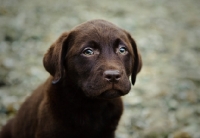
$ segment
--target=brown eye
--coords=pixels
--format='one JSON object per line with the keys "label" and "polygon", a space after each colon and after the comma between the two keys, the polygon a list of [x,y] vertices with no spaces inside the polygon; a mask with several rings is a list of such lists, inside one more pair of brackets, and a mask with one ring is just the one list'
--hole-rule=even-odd
{"label": "brown eye", "polygon": [[86,48],[83,52],[84,55],[89,56],[94,54],[94,51],[90,48]]}
{"label": "brown eye", "polygon": [[120,47],[118,50],[119,55],[120,54],[124,54],[123,55],[127,54],[128,51],[127,50],[125,47]]}

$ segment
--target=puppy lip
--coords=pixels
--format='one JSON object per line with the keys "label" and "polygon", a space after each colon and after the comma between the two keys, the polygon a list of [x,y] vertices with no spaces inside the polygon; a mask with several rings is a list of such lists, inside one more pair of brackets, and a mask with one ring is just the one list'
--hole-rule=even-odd
{"label": "puppy lip", "polygon": [[98,87],[94,87],[91,85],[86,86],[88,87],[82,88],[82,89],[87,97],[94,97],[98,98],[97,97],[105,99],[110,99],[115,98],[126,95],[130,90],[131,89],[121,89],[121,87],[116,85],[113,85],[112,83],[109,85],[102,85]]}
{"label": "puppy lip", "polygon": [[117,98],[124,95],[124,92],[123,92],[119,90],[114,89],[111,89],[107,90],[100,94],[99,97],[106,99],[110,99]]}
{"label": "puppy lip", "polygon": [[106,85],[102,85],[97,87],[92,86],[94,85],[89,85],[88,88],[94,90],[98,90],[103,88],[107,86]]}

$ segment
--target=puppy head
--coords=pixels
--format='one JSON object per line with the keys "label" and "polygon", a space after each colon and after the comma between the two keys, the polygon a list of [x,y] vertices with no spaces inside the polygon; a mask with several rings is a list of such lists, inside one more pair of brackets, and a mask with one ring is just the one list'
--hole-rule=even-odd
{"label": "puppy head", "polygon": [[52,84],[58,84],[64,80],[69,79],[89,97],[95,97],[114,98],[128,93],[130,89],[129,77],[131,74],[132,80],[132,84],[134,85],[136,78],[137,73],[141,70],[142,64],[141,57],[137,49],[136,43],[130,35],[130,34],[111,23],[103,20],[93,20],[82,24],[76,27],[69,32],[63,33],[58,39],[50,48],[45,55],[43,61],[45,69],[54,77]]}

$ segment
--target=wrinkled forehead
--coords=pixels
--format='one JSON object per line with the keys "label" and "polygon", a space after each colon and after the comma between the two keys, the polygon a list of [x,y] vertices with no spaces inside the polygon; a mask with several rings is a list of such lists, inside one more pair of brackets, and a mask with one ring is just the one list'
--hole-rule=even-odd
{"label": "wrinkled forehead", "polygon": [[84,23],[78,26],[73,29],[74,32],[76,37],[75,39],[76,43],[79,43],[89,41],[94,41],[98,43],[104,43],[106,44],[114,42],[117,39],[119,39],[126,42],[128,41],[128,39],[125,33],[122,29],[111,23],[103,20],[94,20],[96,21],[92,21]]}

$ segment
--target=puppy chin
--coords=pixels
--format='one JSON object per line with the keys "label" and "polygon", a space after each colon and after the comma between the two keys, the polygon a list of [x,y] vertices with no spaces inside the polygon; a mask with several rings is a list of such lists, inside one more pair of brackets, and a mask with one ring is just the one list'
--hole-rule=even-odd
{"label": "puppy chin", "polygon": [[107,99],[112,99],[117,98],[124,95],[128,94],[131,88],[131,86],[129,83],[125,83],[127,84],[122,86],[126,86],[124,87],[121,86],[123,85],[114,85],[114,86],[111,84],[102,86],[96,87],[94,87],[99,89],[92,89],[94,88],[89,85],[86,85],[86,87],[82,87],[82,89],[86,97],[90,98]]}
{"label": "puppy chin", "polygon": [[111,99],[118,98],[122,96],[127,94],[129,91],[125,92],[119,91],[121,90],[109,89],[111,90],[107,90],[99,95],[98,98],[105,99]]}
{"label": "puppy chin", "polygon": [[118,90],[110,89],[112,90],[108,90],[102,93],[98,96],[98,98],[107,99],[112,99],[117,98],[121,96],[122,96],[122,92]]}

